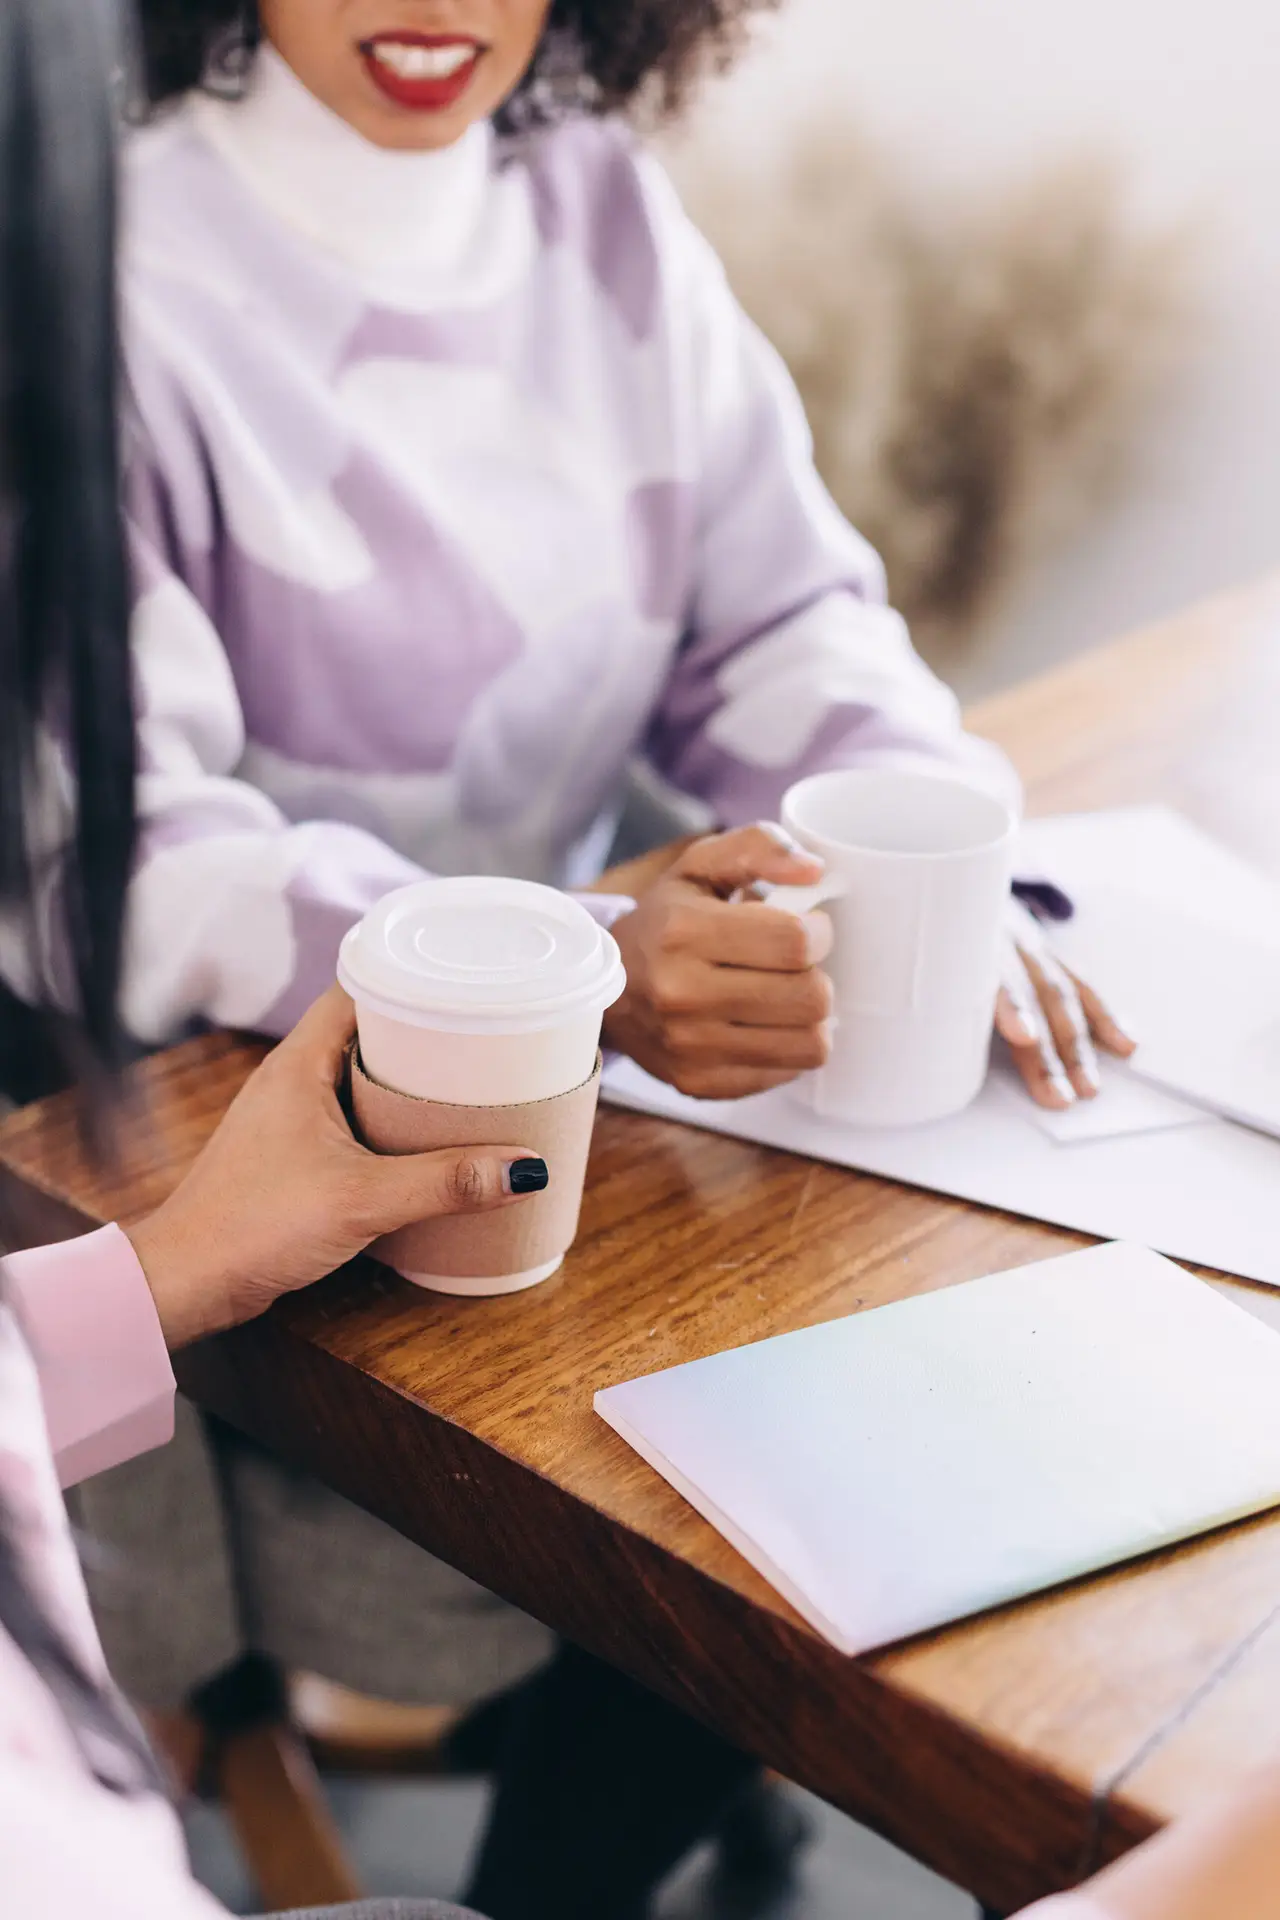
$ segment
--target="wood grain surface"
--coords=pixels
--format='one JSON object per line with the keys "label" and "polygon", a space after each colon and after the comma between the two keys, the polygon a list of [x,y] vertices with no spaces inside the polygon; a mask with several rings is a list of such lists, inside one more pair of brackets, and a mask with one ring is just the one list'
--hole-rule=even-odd
{"label": "wood grain surface", "polygon": [[[197,1400],[504,1595],[646,1681],[1003,1911],[1067,1884],[1215,1785],[1224,1752],[1259,1758],[1280,1748],[1280,1520],[1264,1519],[859,1662],[841,1658],[590,1411],[596,1388],[698,1356],[1084,1244],[1059,1230],[651,1119],[604,1110],[597,1128],[580,1239],[561,1277],[531,1294],[484,1302],[424,1296],[366,1260],[278,1307],[262,1322],[181,1355],[180,1379]],[[1222,601],[1093,654],[973,712],[971,723],[1012,753],[1037,812],[1165,799],[1280,875],[1280,582]],[[258,1057],[257,1044],[211,1035],[156,1057],[137,1071],[118,1165],[106,1174],[87,1166],[70,1100],[29,1108],[0,1125],[0,1204],[22,1244],[146,1211],[171,1188]]]}

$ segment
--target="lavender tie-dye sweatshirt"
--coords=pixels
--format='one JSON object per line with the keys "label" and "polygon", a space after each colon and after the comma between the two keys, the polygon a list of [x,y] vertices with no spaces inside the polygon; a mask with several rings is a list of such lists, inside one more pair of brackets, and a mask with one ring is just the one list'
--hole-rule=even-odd
{"label": "lavender tie-dye sweatshirt", "polygon": [[717,263],[658,170],[617,128],[578,123],[512,145],[481,126],[444,154],[397,154],[372,148],[317,102],[269,51],[239,102],[194,98],[133,140],[126,172],[125,317],[134,414],[129,477],[139,585],[136,619],[144,831],[132,911],[125,1013],[139,1036],[158,1040],[194,1016],[282,1032],[331,977],[340,935],[380,894],[429,870],[505,872],[574,887],[599,872],[631,757],[638,755],[727,826],[770,814],[797,775],[826,766],[931,761],[1008,788],[1005,763],[962,731],[954,698],[926,671],[885,599],[881,566],[817,481],[800,405],[779,361],[734,303]]}

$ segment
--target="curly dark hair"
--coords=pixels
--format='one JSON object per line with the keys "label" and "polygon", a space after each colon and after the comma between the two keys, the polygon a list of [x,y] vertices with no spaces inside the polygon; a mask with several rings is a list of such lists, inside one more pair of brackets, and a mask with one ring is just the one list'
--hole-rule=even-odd
{"label": "curly dark hair", "polygon": [[[778,0],[553,0],[546,32],[534,62],[503,111],[506,122],[515,127],[548,123],[576,113],[604,115],[643,105],[666,117],[681,108],[693,84],[709,69],[724,68],[739,48],[748,16],[780,4]],[[232,82],[251,56],[259,35],[256,0],[139,0],[143,65],[149,102],[155,107],[214,76]]]}

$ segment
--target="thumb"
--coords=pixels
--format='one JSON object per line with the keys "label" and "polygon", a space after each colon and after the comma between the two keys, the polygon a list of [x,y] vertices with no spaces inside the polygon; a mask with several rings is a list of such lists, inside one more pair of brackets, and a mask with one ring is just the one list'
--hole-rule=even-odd
{"label": "thumb", "polygon": [[821,879],[825,870],[822,860],[808,853],[781,828],[768,822],[700,839],[678,861],[673,871],[724,899],[759,880],[777,885],[812,885]]}
{"label": "thumb", "polygon": [[521,1147],[486,1146],[474,1148],[450,1148],[423,1154],[381,1156],[369,1153],[366,1171],[369,1185],[367,1217],[373,1234],[380,1235],[423,1220],[454,1214],[487,1212],[519,1201],[545,1189],[550,1180],[544,1160]]}
{"label": "thumb", "polygon": [[279,1059],[300,1062],[313,1069],[332,1087],[338,1076],[344,1056],[356,1029],[354,1005],[341,987],[335,983],[311,1006],[275,1051]]}

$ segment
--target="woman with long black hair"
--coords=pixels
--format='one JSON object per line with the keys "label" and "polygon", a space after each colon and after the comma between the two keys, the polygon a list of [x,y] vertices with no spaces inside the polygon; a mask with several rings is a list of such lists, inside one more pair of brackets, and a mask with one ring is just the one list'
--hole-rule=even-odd
{"label": "woman with long black hair", "polygon": [[[57,1488],[164,1441],[173,1430],[174,1383],[167,1350],[258,1314],[279,1294],[310,1283],[388,1228],[433,1213],[511,1204],[507,1171],[520,1147],[383,1160],[361,1150],[344,1124],[334,1088],[352,1024],[350,1007],[336,990],[319,1003],[249,1085],[193,1172],[161,1210],[125,1234],[116,1227],[0,1264],[0,1909],[8,1920],[67,1920],[84,1914],[174,1920],[215,1910],[188,1876],[176,1820],[140,1730],[107,1678]],[[109,1129],[112,1077],[125,1051],[116,1011],[125,893],[134,847],[134,723],[128,653],[126,567],[118,500],[112,124],[105,11],[82,0],[0,0],[0,885],[6,964],[37,1005],[4,1010],[6,1059],[41,1050],[82,1081],[98,1128]],[[44,958],[54,931],[68,963],[56,1013],[39,1005]],[[50,836],[49,813],[70,805],[71,836]]]}
{"label": "woman with long black hair", "polygon": [[[456,1155],[385,1161],[363,1152],[344,1126],[334,1089],[352,1015],[336,989],[321,999],[255,1078],[190,1178],[152,1220],[7,1262],[0,1320],[0,1882],[6,1919],[86,1910],[180,1914],[189,1900],[171,1813],[156,1800],[154,1765],[110,1686],[57,1497],[57,1484],[104,1479],[173,1433],[176,1403],[166,1348],[259,1313],[277,1293],[309,1283],[403,1221],[470,1205],[509,1205],[508,1172],[520,1146],[470,1155],[462,1179]],[[108,8],[80,0],[0,0],[0,968],[28,1004],[0,1003],[0,1064],[46,1066],[83,1083],[100,1134],[109,1130],[112,1075],[128,1051],[118,1016],[126,893],[136,853],[136,723],[153,718],[129,671],[128,574],[120,513],[114,279],[115,192]],[[507,1716],[509,1768],[474,1880],[498,1920],[523,1913],[598,1916],[632,1907],[754,1771],[751,1762],[628,1682],[565,1648]],[[518,1672],[527,1673],[547,1644],[539,1629],[489,1598],[523,1647]],[[425,1556],[348,1508],[374,1540],[390,1539],[408,1567]],[[93,1845],[68,1850],[56,1835],[68,1825],[93,1832]],[[434,1585],[474,1593],[463,1577],[439,1567]],[[127,1606],[146,1596],[145,1570],[137,1567]]]}

